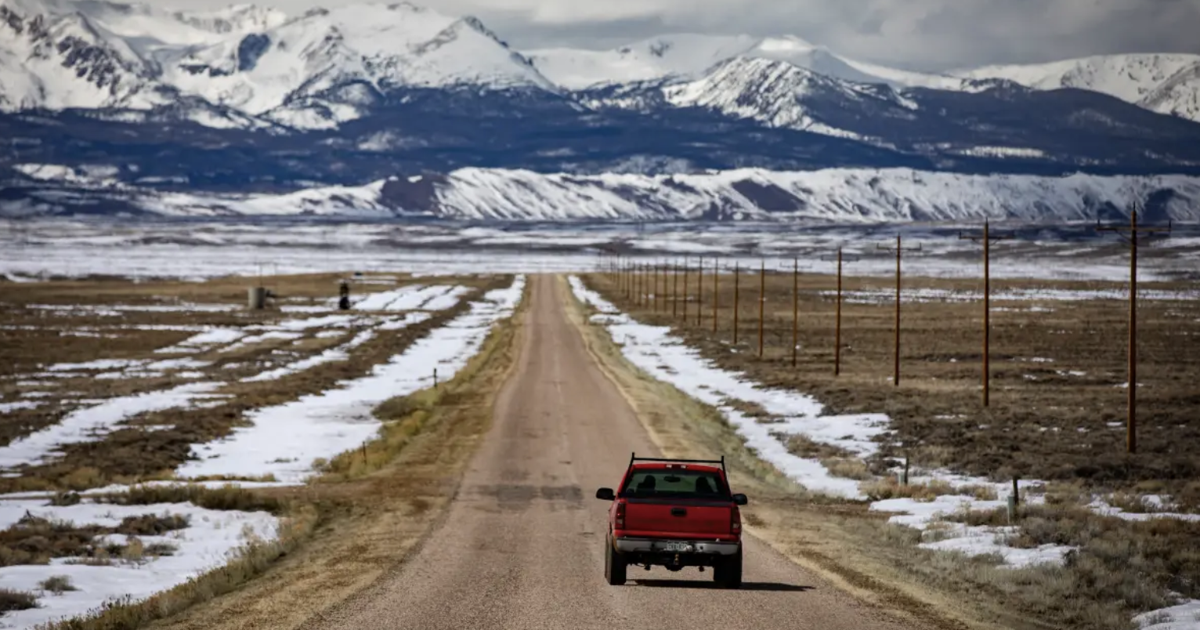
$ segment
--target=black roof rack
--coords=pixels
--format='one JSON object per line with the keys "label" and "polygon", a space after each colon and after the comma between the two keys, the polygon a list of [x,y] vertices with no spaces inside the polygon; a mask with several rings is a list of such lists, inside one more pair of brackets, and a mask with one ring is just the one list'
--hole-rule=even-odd
{"label": "black roof rack", "polygon": [[630,466],[637,461],[658,461],[680,463],[711,464],[719,464],[725,470],[725,459],[723,454],[719,460],[682,459],[660,457],[637,457],[635,452],[631,452]]}

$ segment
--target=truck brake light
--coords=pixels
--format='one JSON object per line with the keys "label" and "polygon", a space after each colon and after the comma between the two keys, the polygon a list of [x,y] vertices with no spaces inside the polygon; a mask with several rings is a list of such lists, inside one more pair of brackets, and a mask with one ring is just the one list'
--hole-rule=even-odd
{"label": "truck brake light", "polygon": [[740,535],[741,531],[740,522],[740,510],[736,505],[731,507],[731,521],[730,525],[732,534],[736,534]]}
{"label": "truck brake light", "polygon": [[618,501],[616,508],[615,522],[616,528],[623,529],[625,525],[626,507],[626,503],[623,501]]}

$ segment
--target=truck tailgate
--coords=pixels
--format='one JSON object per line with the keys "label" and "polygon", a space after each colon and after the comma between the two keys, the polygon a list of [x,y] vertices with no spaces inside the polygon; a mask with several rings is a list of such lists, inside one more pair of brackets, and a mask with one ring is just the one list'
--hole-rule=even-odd
{"label": "truck tailgate", "polygon": [[625,532],[654,533],[670,536],[722,535],[727,536],[731,534],[731,505],[720,503],[681,501],[673,501],[657,499],[629,499],[626,507]]}

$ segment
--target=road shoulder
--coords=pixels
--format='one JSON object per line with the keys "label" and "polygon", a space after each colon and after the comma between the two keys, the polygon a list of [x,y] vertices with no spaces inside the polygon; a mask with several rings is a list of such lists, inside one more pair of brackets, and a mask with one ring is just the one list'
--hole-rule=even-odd
{"label": "road shoulder", "polygon": [[496,324],[480,351],[458,375],[435,391],[418,392],[407,398],[421,400],[411,413],[397,413],[388,423],[397,429],[420,424],[393,460],[361,479],[323,483],[319,480],[299,490],[303,500],[312,503],[321,517],[310,538],[294,552],[235,592],[193,607],[147,627],[163,629],[296,628],[316,621],[399,570],[440,522],[457,491],[464,470],[490,426],[495,399],[517,360],[523,339],[530,295],[529,287],[512,317]]}
{"label": "road shoulder", "polygon": [[751,505],[744,509],[747,531],[802,567],[864,603],[896,614],[924,628],[987,630],[1009,627],[978,621],[985,613],[916,583],[876,557],[861,542],[880,528],[859,526],[865,521],[880,519],[867,513],[865,505],[809,497],[805,491],[746,449],[743,441],[716,410],[649,376],[626,360],[603,326],[592,323],[588,307],[577,300],[568,286],[561,290],[569,320],[578,329],[593,360],[620,391],[665,456],[684,458],[713,458],[723,454],[729,462],[733,482],[751,496]]}

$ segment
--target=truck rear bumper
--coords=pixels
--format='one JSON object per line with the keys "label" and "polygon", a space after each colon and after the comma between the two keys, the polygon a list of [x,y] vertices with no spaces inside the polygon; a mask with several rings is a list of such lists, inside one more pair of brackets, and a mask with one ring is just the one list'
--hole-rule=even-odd
{"label": "truck rear bumper", "polygon": [[[740,549],[740,542],[727,542],[638,538],[615,538],[613,542],[615,548],[619,553],[628,554],[693,554],[731,556],[737,554]],[[679,544],[688,545],[686,549],[682,550],[672,547]]]}

